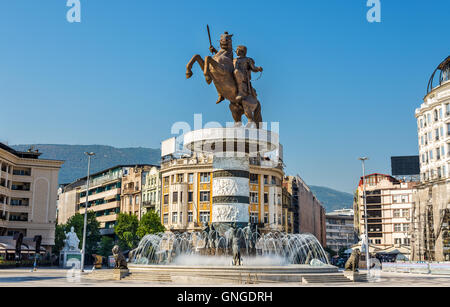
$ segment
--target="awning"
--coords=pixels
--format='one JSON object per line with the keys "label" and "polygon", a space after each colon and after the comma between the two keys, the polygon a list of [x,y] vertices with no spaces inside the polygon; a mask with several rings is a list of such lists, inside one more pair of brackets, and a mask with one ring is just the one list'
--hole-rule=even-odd
{"label": "awning", "polygon": [[391,255],[400,254],[409,255],[411,252],[410,248],[405,246],[397,247],[392,246],[390,247],[385,249],[378,252],[378,253],[383,254],[393,254]]}
{"label": "awning", "polygon": [[[362,248],[360,243],[354,245],[353,246],[345,251],[345,253],[350,254],[355,249],[359,249],[361,253],[362,251],[363,253]],[[373,245],[369,244],[369,253],[376,253],[381,249]]]}

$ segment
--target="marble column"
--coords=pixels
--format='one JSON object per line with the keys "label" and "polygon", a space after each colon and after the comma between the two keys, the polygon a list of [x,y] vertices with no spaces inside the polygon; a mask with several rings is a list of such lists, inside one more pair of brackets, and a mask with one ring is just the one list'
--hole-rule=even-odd
{"label": "marble column", "polygon": [[212,216],[211,220],[214,226],[218,223],[235,224],[239,227],[247,226],[249,219],[249,161],[248,157],[221,157],[215,156],[213,160],[213,171]]}

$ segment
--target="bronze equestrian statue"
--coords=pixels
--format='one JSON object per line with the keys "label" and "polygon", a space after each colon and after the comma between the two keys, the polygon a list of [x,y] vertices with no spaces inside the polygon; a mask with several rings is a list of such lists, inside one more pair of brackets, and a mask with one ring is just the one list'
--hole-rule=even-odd
{"label": "bronze equestrian statue", "polygon": [[[186,67],[186,76],[188,79],[193,75],[192,70],[194,63],[198,63],[204,74],[206,82],[209,84],[214,83],[219,96],[218,103],[225,99],[230,101],[229,107],[236,125],[241,125],[242,117],[245,114],[248,119],[248,127],[255,125],[260,129],[262,121],[261,108],[260,103],[256,97],[256,93],[251,86],[250,80],[251,78],[251,71],[262,71],[262,67],[255,67],[252,59],[246,57],[246,47],[240,45],[239,52],[239,58],[235,62],[233,57],[232,34],[225,32],[220,39],[220,50],[218,51],[213,47],[210,39],[210,52],[214,54],[213,56],[206,56],[204,60],[200,55],[196,54],[192,58],[188,63]],[[235,75],[244,77],[239,81],[245,83],[238,85]],[[246,84],[248,90],[243,90]],[[246,94],[243,98],[242,93]]]}

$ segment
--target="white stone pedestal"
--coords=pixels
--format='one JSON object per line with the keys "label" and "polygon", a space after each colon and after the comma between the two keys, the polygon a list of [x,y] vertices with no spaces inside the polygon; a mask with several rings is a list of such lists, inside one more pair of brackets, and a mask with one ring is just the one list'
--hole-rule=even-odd
{"label": "white stone pedestal", "polygon": [[66,251],[62,250],[60,254],[60,265],[64,268],[69,268],[67,269],[73,268],[77,269],[81,268],[81,252],[79,251]]}
{"label": "white stone pedestal", "polygon": [[261,129],[238,127],[230,128],[213,128],[196,130],[186,133],[184,137],[184,146],[193,152],[213,155],[213,163],[212,214],[211,221],[213,226],[224,225],[231,225],[242,228],[248,225],[249,221],[249,159],[265,153],[274,151],[279,148],[279,139],[278,134],[265,130]]}

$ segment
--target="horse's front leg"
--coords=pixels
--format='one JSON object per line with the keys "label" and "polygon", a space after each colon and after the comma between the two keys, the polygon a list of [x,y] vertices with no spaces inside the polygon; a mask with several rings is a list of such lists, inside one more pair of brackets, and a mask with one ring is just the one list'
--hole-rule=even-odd
{"label": "horse's front leg", "polygon": [[204,72],[205,78],[208,84],[210,84],[212,80],[212,75],[210,71],[210,64],[214,69],[214,70],[220,74],[224,74],[225,72],[221,64],[220,64],[210,56],[206,56],[205,58],[204,67]]}
{"label": "horse's front leg", "polygon": [[192,71],[192,67],[196,61],[198,63],[202,71],[204,70],[204,61],[201,57],[201,56],[197,54],[192,57],[192,58],[188,63],[186,67],[186,78],[188,79],[193,75]]}

